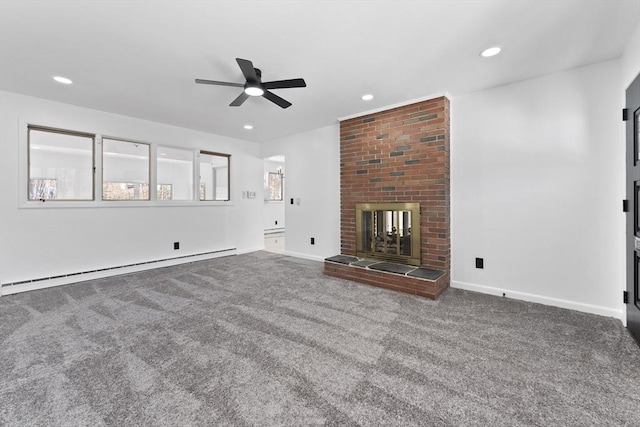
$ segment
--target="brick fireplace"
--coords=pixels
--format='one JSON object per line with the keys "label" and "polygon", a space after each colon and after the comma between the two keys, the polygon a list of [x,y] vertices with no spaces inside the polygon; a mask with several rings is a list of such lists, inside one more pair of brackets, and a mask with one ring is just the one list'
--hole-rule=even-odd
{"label": "brick fireplace", "polygon": [[[435,299],[449,286],[450,260],[449,100],[444,96],[424,101],[341,121],[340,128],[341,254],[325,259],[325,274]],[[419,236],[419,266],[405,265],[401,257],[366,259],[357,247],[356,206],[364,204],[378,204],[389,206],[419,203],[419,217],[412,226],[415,235]]]}

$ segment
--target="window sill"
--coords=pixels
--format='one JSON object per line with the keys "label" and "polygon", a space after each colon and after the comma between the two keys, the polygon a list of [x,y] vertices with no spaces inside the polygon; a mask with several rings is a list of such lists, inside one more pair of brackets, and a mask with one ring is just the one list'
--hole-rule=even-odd
{"label": "window sill", "polygon": [[174,207],[215,207],[236,206],[232,201],[191,201],[187,200],[179,201],[135,201],[77,201],[47,200],[45,201],[32,201],[24,202],[19,205],[19,209],[69,209],[92,208],[141,208]]}

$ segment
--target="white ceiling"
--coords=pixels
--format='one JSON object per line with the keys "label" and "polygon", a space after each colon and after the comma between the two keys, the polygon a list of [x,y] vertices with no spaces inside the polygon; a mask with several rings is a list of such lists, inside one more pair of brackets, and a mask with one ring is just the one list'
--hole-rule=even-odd
{"label": "white ceiling", "polygon": [[[618,57],[640,21],[640,0],[550,0],[300,1],[58,1],[1,1],[0,6],[0,89],[179,126],[260,142],[329,125],[342,117],[443,92],[456,95]],[[308,88],[273,90],[277,94],[294,104],[284,110],[263,98],[249,98],[241,108],[227,106],[241,92],[239,88],[194,84],[195,78],[245,83],[235,58],[250,59],[262,72],[264,81],[303,77]],[[491,59],[480,58],[479,51],[493,45],[503,46],[503,53]],[[68,87],[52,81],[54,75],[70,77],[75,83]],[[364,93],[374,93],[375,99],[368,102],[360,100]],[[243,124],[253,124],[254,130],[243,130]]]}

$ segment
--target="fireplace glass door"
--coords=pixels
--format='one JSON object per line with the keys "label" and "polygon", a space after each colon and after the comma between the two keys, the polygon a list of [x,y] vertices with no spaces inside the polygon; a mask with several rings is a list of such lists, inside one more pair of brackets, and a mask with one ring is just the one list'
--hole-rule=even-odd
{"label": "fireplace glass door", "polygon": [[[419,203],[387,203],[383,204],[356,204],[356,211],[357,252],[357,256],[378,258],[415,265],[420,265],[419,211]],[[415,229],[411,226],[415,222]]]}

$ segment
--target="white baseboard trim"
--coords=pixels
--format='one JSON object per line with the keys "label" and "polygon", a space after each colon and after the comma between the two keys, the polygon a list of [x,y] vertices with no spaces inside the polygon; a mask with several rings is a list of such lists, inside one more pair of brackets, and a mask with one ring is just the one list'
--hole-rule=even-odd
{"label": "white baseboard trim", "polygon": [[270,234],[283,233],[285,232],[285,228],[273,228],[269,229],[264,229],[264,234],[266,235]]}
{"label": "white baseboard trim", "polygon": [[241,254],[245,254],[253,252],[260,251],[265,249],[265,245],[264,244],[261,246],[259,246],[251,248],[238,249],[236,252],[236,254],[240,255]]}
{"label": "white baseboard trim", "polygon": [[470,283],[452,280],[450,286],[454,288],[472,291],[491,295],[502,296],[504,292],[506,298],[514,299],[567,309],[614,318],[621,320],[623,324],[626,324],[626,320],[623,316],[622,310],[582,303],[539,295],[492,287]]}
{"label": "white baseboard trim", "polygon": [[284,255],[299,258],[311,260],[315,261],[324,262],[325,257],[318,256],[306,254],[287,251],[285,249]]}
{"label": "white baseboard trim", "polygon": [[151,261],[128,266],[106,268],[95,271],[85,272],[57,277],[46,279],[37,279],[30,282],[21,283],[13,285],[3,285],[0,289],[0,296],[10,295],[29,291],[42,289],[108,277],[165,267],[216,258],[235,255],[239,252],[233,247],[232,249],[225,249],[207,253],[184,256],[158,261]]}

